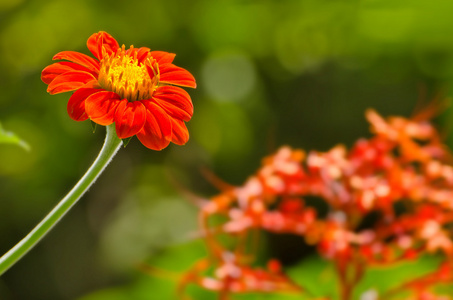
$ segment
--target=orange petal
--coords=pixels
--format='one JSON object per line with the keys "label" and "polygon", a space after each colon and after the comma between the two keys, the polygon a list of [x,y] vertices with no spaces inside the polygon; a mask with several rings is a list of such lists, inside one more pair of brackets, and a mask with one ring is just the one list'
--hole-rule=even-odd
{"label": "orange petal", "polygon": [[181,88],[173,86],[162,86],[157,89],[154,94],[153,98],[171,117],[179,119],[186,121],[190,120],[193,114],[193,105],[191,99],[189,95],[186,91]]}
{"label": "orange petal", "polygon": [[92,121],[98,124],[106,126],[112,124],[114,120],[116,109],[121,100],[121,98],[116,93],[103,90],[99,92],[95,93],[88,97],[85,101],[85,109],[87,114]]}
{"label": "orange petal", "polygon": [[91,71],[95,72],[97,74],[99,73],[100,63],[96,60],[82,53],[77,52],[73,51],[64,51],[56,54],[53,58],[53,60],[67,60],[78,64],[87,68]]}
{"label": "orange petal", "polygon": [[170,65],[173,61],[176,55],[176,54],[171,53],[162,51],[151,51],[150,53],[153,58],[160,64],[164,64],[169,63]]}
{"label": "orange petal", "polygon": [[72,71],[61,74],[52,80],[48,86],[47,91],[51,94],[56,94],[69,91],[75,90],[96,79],[93,75],[87,72],[81,71]]}
{"label": "orange petal", "polygon": [[62,62],[58,62],[50,65],[43,69],[43,70],[41,74],[41,79],[44,83],[48,84],[59,75],[71,71],[83,71],[91,73],[93,76],[97,77],[97,73],[93,72],[86,68],[78,64],[71,62],[64,61]]}
{"label": "orange petal", "polygon": [[139,63],[143,63],[148,56],[150,52],[150,49],[146,47],[143,47],[139,48],[135,48],[129,49],[125,52],[129,55],[132,56],[136,55],[136,57]]}
{"label": "orange petal", "polygon": [[171,142],[172,142],[179,145],[184,145],[189,139],[189,133],[187,128],[184,122],[180,120],[171,118],[172,126],[172,133]]}
{"label": "orange petal", "polygon": [[78,121],[83,121],[89,118],[86,113],[85,108],[85,101],[88,97],[97,92],[101,91],[100,89],[90,88],[80,88],[72,94],[68,102],[67,109],[69,115],[73,120]]}
{"label": "orange petal", "polygon": [[145,123],[146,119],[146,110],[144,105],[139,101],[130,102],[124,98],[119,104],[116,110],[115,116],[115,120],[116,132],[119,138],[122,139],[130,137],[136,135],[143,127]]}
{"label": "orange petal", "polygon": [[177,85],[195,88],[196,84],[195,79],[191,73],[184,69],[176,66],[172,64],[163,64],[159,65],[160,77],[160,82]]}
{"label": "orange petal", "polygon": [[87,41],[87,47],[94,56],[100,60],[102,59],[103,55],[102,47],[105,51],[109,55],[116,52],[119,47],[118,42],[109,34],[105,32],[101,31],[92,35],[91,35]]}
{"label": "orange petal", "polygon": [[170,142],[171,134],[171,124],[169,116],[165,113],[163,109],[156,104],[149,101],[144,101],[143,104],[146,108],[146,122],[144,126],[141,131],[136,134],[141,143],[148,148],[155,150],[159,150],[163,149],[168,146]]}

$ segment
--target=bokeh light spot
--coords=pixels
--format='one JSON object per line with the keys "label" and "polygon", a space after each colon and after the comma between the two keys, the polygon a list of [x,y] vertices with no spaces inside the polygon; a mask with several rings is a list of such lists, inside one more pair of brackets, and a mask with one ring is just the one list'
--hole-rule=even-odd
{"label": "bokeh light spot", "polygon": [[240,52],[229,51],[212,55],[204,64],[202,71],[202,79],[208,93],[214,100],[223,101],[235,101],[243,99],[254,87],[256,80],[256,74],[253,63],[250,60],[246,55]]}
{"label": "bokeh light spot", "polygon": [[231,102],[206,102],[198,106],[197,115],[191,123],[193,138],[212,155],[220,159],[234,162],[240,157],[246,154],[252,147],[254,140],[251,128],[250,119],[237,103]]}

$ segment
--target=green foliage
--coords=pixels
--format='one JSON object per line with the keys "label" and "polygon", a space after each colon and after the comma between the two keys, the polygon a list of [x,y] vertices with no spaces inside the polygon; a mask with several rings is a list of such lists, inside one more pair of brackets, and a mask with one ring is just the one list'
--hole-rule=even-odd
{"label": "green foliage", "polygon": [[[147,300],[152,295],[158,299],[179,299],[177,294],[178,282],[185,270],[189,269],[194,262],[206,255],[202,242],[194,241],[175,246],[168,247],[162,252],[154,256],[145,263],[151,267],[147,272],[137,272],[129,284],[117,287],[96,291],[77,300],[124,300],[122,299]],[[334,268],[330,262],[315,255],[311,255],[296,265],[286,269],[287,274],[299,285],[303,288],[304,292],[300,293],[249,293],[232,295],[231,300],[309,300],[315,297],[330,297],[330,299],[338,299],[338,284]],[[380,294],[429,272],[435,269],[439,262],[439,258],[426,256],[417,261],[407,261],[394,266],[384,267],[373,267],[366,273],[365,277],[354,292],[354,299],[359,299],[362,294],[370,290],[375,290]],[[192,299],[200,299],[213,300],[217,299],[214,292],[203,291],[200,287],[190,286],[185,290]],[[447,293],[452,291],[451,286],[440,285],[435,289]],[[400,293],[390,299],[399,299]]]}
{"label": "green foliage", "polygon": [[371,268],[366,274],[358,286],[355,295],[359,295],[369,289],[374,289],[381,293],[388,291],[399,286],[403,283],[418,278],[435,270],[441,260],[441,257],[425,256],[416,261],[405,261],[398,264],[385,267]]}
{"label": "green foliage", "polygon": [[[190,268],[193,263],[205,255],[204,247],[201,241],[195,241],[193,242],[169,247],[146,262],[146,266],[150,270],[136,273],[131,283],[123,286],[101,290],[81,298],[78,300],[105,300],[103,299],[127,300],[131,299],[138,300],[146,300],[150,299],[150,295],[156,299],[177,299],[177,289],[178,281],[186,269]],[[196,293],[203,293],[203,291],[196,291]]]}

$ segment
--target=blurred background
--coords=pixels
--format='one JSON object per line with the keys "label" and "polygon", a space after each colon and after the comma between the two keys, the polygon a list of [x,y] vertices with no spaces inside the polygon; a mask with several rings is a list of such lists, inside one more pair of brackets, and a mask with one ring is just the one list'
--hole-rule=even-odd
{"label": "blurred background", "polygon": [[[86,40],[92,33],[103,30],[113,35],[120,44],[139,46],[176,53],[175,64],[189,70],[197,79],[198,89],[189,91],[195,107],[194,118],[187,124],[192,138],[184,147],[172,145],[160,152],[148,150],[135,138],[123,149],[89,192],[44,240],[0,279],[0,300],[68,300],[175,299],[175,278],[205,252],[197,238],[197,209],[183,194],[190,192],[201,197],[211,197],[217,192],[202,173],[208,169],[228,183],[240,184],[259,167],[262,158],[285,144],[300,148],[324,151],[339,143],[350,146],[358,137],[370,136],[364,114],[366,108],[372,107],[384,115],[410,115],[419,104],[440,95],[449,96],[453,73],[453,2],[442,0],[364,0],[360,1],[332,0],[155,0],[149,1],[123,0],[0,0],[0,121],[4,129],[15,133],[29,144],[29,151],[14,145],[0,144],[0,252],[4,253],[30,231],[77,181],[95,158],[103,142],[104,129],[99,125],[94,135],[89,121],[78,123],[67,117],[66,106],[70,93],[50,96],[40,78],[41,71],[58,51],[72,50],[90,54],[86,47]],[[303,264],[303,270],[316,285],[316,269],[323,262],[303,262],[299,240],[288,239],[266,247],[269,256],[278,257],[289,267]],[[154,278],[137,271],[136,264],[145,260],[168,271]],[[451,136],[448,110],[439,120],[447,139]]]}

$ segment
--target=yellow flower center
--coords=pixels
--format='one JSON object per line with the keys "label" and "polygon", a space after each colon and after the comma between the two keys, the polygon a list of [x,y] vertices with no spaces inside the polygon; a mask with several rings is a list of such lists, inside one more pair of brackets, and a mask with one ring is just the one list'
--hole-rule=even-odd
{"label": "yellow flower center", "polygon": [[[99,84],[103,89],[117,93],[122,99],[126,99],[132,101],[147,99],[151,98],[153,93],[158,86],[159,78],[159,70],[157,62],[151,57],[146,58],[144,62],[139,62],[137,58],[137,52],[132,47],[126,52],[124,44],[117,52],[109,56],[105,54],[100,63],[100,69],[98,79]],[[152,71],[153,75],[151,77],[148,70]]]}

